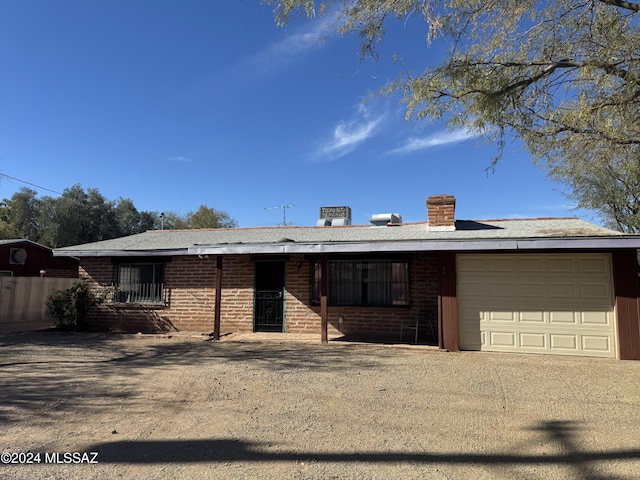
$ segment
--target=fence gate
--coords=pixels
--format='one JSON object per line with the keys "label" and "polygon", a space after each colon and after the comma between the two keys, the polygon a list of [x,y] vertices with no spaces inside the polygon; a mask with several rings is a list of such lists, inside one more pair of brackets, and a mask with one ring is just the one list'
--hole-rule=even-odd
{"label": "fence gate", "polygon": [[54,322],[46,317],[46,299],[54,290],[64,290],[72,286],[78,279],[70,278],[36,277],[0,277],[0,331],[36,330],[51,327]]}

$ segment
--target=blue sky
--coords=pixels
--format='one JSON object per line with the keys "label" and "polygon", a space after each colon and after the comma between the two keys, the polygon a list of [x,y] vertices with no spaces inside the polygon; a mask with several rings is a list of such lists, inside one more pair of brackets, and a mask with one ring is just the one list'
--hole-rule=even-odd
{"label": "blue sky", "polygon": [[[227,211],[242,227],[276,225],[282,221],[282,210],[267,207],[296,205],[287,210],[287,220],[296,225],[314,225],[321,206],[348,205],[353,209],[353,223],[367,223],[373,213],[398,212],[406,222],[426,221],[425,199],[430,195],[444,193],[456,195],[458,219],[577,216],[593,221],[591,213],[576,211],[562,195],[562,186],[551,183],[516,144],[510,146],[494,174],[485,172],[497,149],[428,121],[406,121],[404,108],[395,97],[367,97],[398,75],[399,66],[390,60],[398,52],[406,66],[416,70],[442,57],[442,46],[425,44],[426,27],[420,19],[390,25],[388,37],[381,46],[378,61],[359,62],[359,36],[343,37],[332,35],[325,20],[294,19],[287,28],[276,28],[270,8],[255,0],[206,1],[130,0],[24,0],[0,2],[0,173],[58,192],[75,184],[97,188],[107,199],[131,198],[139,210],[188,212],[203,204]],[[0,198],[8,198],[25,184],[2,176],[0,180]],[[43,196],[55,193],[31,186]]]}

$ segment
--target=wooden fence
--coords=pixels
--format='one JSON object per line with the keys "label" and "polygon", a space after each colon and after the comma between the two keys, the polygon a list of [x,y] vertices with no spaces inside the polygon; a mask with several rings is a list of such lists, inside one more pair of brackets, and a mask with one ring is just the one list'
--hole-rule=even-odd
{"label": "wooden fence", "polygon": [[0,331],[15,331],[34,330],[46,328],[53,326],[53,321],[46,316],[46,299],[54,290],[63,290],[68,288],[78,279],[70,278],[30,277],[0,277]]}

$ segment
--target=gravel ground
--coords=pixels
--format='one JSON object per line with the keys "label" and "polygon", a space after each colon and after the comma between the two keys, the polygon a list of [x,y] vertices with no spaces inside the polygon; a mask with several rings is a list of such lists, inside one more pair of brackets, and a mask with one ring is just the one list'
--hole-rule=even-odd
{"label": "gravel ground", "polygon": [[[426,349],[367,345],[245,341],[213,342],[191,337],[48,333],[0,335],[0,452],[26,453],[39,464],[0,464],[1,478],[32,479],[175,478],[414,479],[640,479],[640,362],[560,357],[440,352]],[[12,455],[9,460],[28,460],[27,456]],[[78,452],[78,456],[64,457],[65,452]]]}

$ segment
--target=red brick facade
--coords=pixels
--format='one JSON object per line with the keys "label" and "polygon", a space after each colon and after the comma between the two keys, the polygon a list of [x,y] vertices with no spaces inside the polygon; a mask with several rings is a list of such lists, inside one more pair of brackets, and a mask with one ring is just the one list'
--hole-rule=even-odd
{"label": "red brick facade", "polygon": [[428,222],[430,227],[453,227],[455,224],[455,207],[456,201],[454,196],[442,194],[429,197],[426,202],[428,214]]}
{"label": "red brick facade", "polygon": [[[196,256],[175,256],[165,265],[165,305],[148,306],[108,302],[95,308],[90,321],[94,328],[116,331],[143,332],[168,331],[173,330],[212,333],[214,325],[216,260],[214,256],[203,258]],[[411,306],[377,307],[329,307],[329,334],[392,336],[399,334],[401,321],[416,318],[435,312],[438,290],[437,260],[434,254],[418,253],[413,255],[410,265]],[[221,334],[253,331],[254,301],[254,262],[262,257],[230,255],[223,258],[221,308]],[[320,335],[320,306],[311,305],[312,262],[300,255],[292,255],[285,258],[285,332],[290,333],[310,333]],[[86,257],[81,259],[80,278],[86,280],[93,291],[98,292],[104,287],[114,285],[116,281],[116,268],[109,257]],[[343,323],[339,324],[338,317],[343,316]]]}

